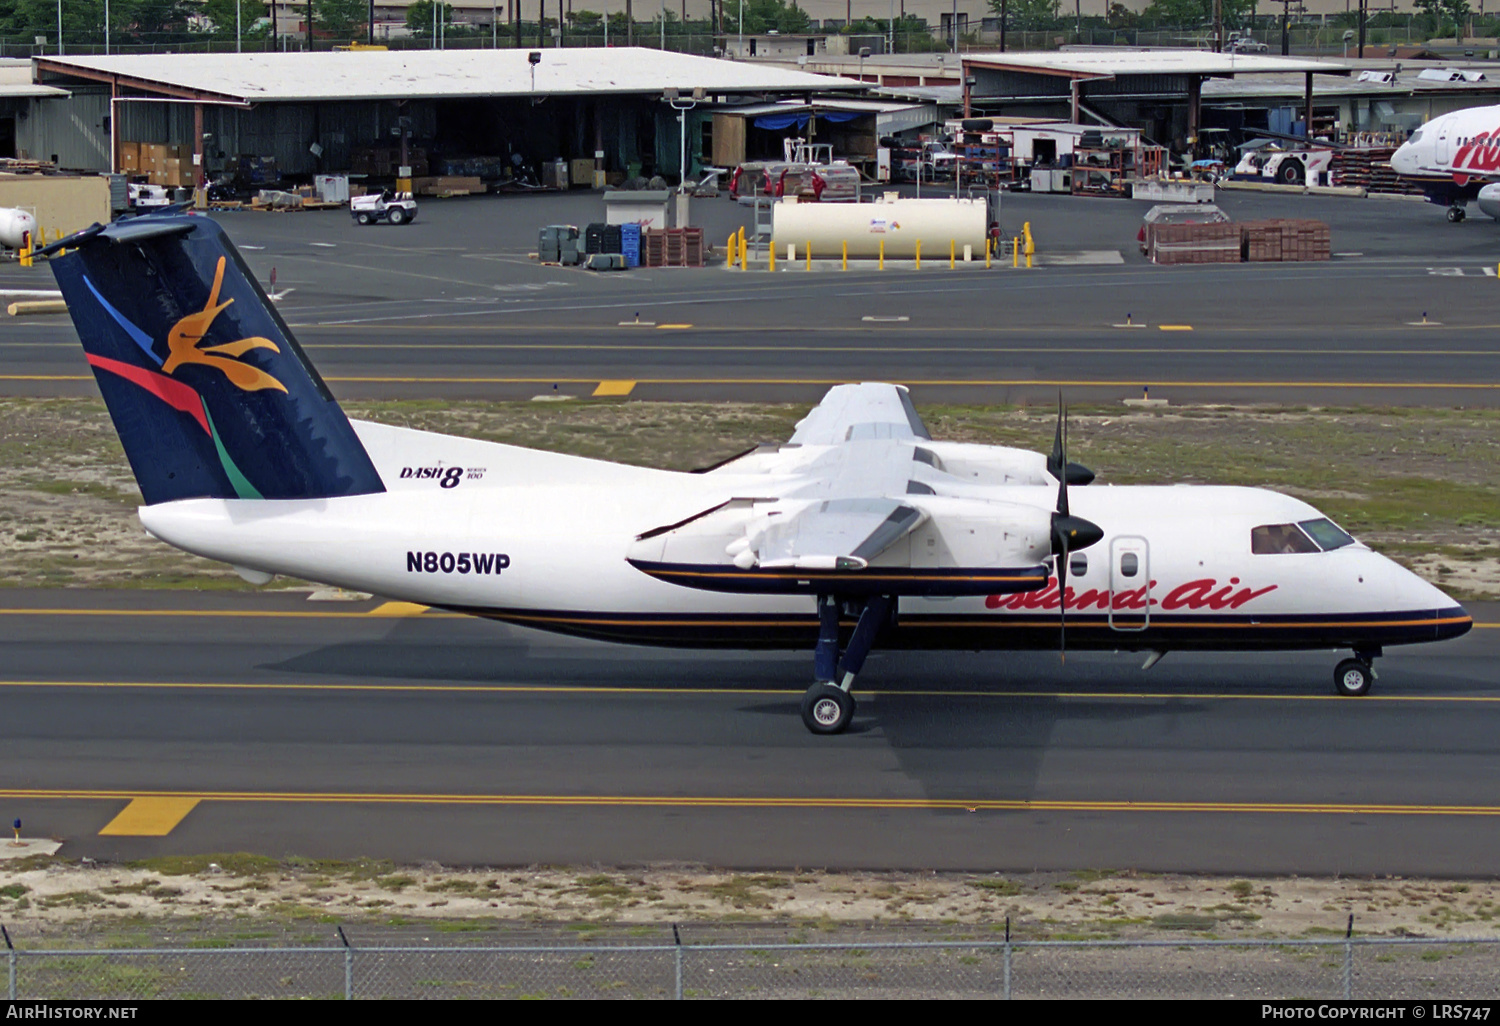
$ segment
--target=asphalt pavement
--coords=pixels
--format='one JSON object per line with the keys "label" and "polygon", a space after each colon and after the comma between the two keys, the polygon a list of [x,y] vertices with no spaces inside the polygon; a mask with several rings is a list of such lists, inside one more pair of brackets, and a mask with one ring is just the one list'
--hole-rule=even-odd
{"label": "asphalt pavement", "polygon": [[[607,274],[538,264],[530,258],[539,225],[557,222],[583,224],[603,216],[597,193],[427,200],[413,225],[358,227],[340,212],[218,214],[263,284],[281,294],[281,310],[336,393],[346,397],[525,398],[552,387],[584,398],[603,380],[632,382],[632,398],[814,400],[826,386],[846,380],[893,380],[913,385],[929,401],[1031,401],[1064,392],[1079,399],[1105,400],[1141,394],[1176,400],[1492,405],[1500,401],[1500,358],[1490,340],[1499,324],[1500,225],[1479,216],[1454,226],[1436,206],[1407,201],[1224,192],[1220,202],[1235,218],[1309,216],[1332,224],[1334,259],[1318,263],[1156,267],[1142,260],[1134,240],[1146,203],[1019,194],[1003,199],[1001,220],[1007,234],[1030,222],[1044,265],[1027,270],[950,267],[944,257],[913,270],[754,271],[659,269]],[[0,321],[0,394],[92,394],[95,390],[65,317]],[[748,218],[747,209],[720,199],[695,201],[695,217],[715,241]],[[0,271],[0,287],[46,287],[48,271],[10,266]]]}
{"label": "asphalt pavement", "polygon": [[[312,603],[301,595],[8,590],[0,597],[0,814],[65,841],[64,854],[105,858],[228,850],[476,864],[697,862],[740,867],[1043,869],[1484,875],[1500,872],[1500,630],[1500,606],[1477,604],[1475,632],[1446,644],[1389,652],[1373,696],[1342,700],[1331,695],[1332,654],[1170,656],[1147,672],[1127,654],[874,654],[861,679],[855,728],[833,739],[808,736],[797,714],[810,654],[662,651],[603,645],[375,602]],[[1134,242],[1144,204],[1041,196],[1005,197],[1001,218],[1008,234],[1029,221],[1045,260],[1036,268],[813,271],[641,270],[607,276],[533,261],[537,227],[602,218],[597,193],[425,201],[415,225],[359,228],[341,213],[222,214],[223,222],[338,396],[519,399],[551,389],[586,398],[602,380],[633,398],[815,400],[828,385],[859,378],[907,382],[921,401],[1107,400],[1150,393],[1167,400],[1488,405],[1500,402],[1499,225],[1478,216],[1456,226],[1418,202],[1225,193],[1220,203],[1235,217],[1318,217],[1332,224],[1334,260],[1309,264],[1153,267]],[[0,395],[97,395],[65,318],[0,321]],[[711,241],[727,237],[749,212],[722,199],[695,207]],[[48,271],[0,268],[0,288],[48,287]]]}
{"label": "asphalt pavement", "polygon": [[811,668],[808,653],[686,653],[582,642],[461,617],[366,602],[307,602],[304,596],[16,591],[0,607],[0,689],[4,696],[0,815],[23,818],[27,833],[64,838],[64,855],[123,859],[163,853],[244,850],[280,856],[377,857],[463,864],[707,863],[712,865],[1001,870],[1127,867],[1158,872],[1484,874],[1500,873],[1500,677],[1500,605],[1476,604],[1477,630],[1453,643],[1390,651],[1374,695],[1348,700],[1331,695],[1332,652],[1262,657],[1171,655],[1147,672],[1134,654],[950,654],[876,653],[859,682],[859,716],[848,736],[812,737],[796,711]]}

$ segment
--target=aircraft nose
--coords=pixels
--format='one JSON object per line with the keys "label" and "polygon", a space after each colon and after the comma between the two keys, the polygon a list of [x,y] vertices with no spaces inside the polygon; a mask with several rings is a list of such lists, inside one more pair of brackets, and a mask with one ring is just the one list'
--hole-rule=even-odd
{"label": "aircraft nose", "polygon": [[1409,142],[1401,145],[1390,159],[1390,164],[1395,173],[1408,175],[1415,172],[1416,163],[1413,146]]}

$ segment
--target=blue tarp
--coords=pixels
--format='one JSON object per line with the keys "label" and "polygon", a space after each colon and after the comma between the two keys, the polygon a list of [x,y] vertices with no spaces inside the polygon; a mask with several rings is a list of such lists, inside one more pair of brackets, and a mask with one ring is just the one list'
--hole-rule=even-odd
{"label": "blue tarp", "polygon": [[[771,131],[781,131],[795,126],[800,129],[806,126],[811,115],[807,112],[766,115],[753,119],[753,127]],[[847,112],[829,111],[816,115],[820,118],[831,123],[840,123],[850,121],[859,116],[859,112]]]}

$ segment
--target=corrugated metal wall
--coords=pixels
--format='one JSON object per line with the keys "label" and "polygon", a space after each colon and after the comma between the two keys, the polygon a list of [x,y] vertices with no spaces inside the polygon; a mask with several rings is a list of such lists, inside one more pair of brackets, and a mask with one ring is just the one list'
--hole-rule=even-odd
{"label": "corrugated metal wall", "polygon": [[109,95],[106,88],[76,87],[71,97],[42,99],[31,103],[25,116],[18,115],[16,120],[17,154],[31,159],[56,160],[60,167],[73,170],[108,171],[110,166]]}
{"label": "corrugated metal wall", "polygon": [[[372,145],[393,146],[400,144],[395,134],[398,112],[394,103],[328,103],[324,104],[268,104],[249,109],[204,105],[205,150],[210,171],[218,166],[221,153],[225,158],[239,155],[274,156],[279,169],[287,173],[314,173],[319,165],[309,148],[315,141],[323,147],[322,169],[347,169],[353,148]],[[121,104],[121,140],[191,145],[193,129],[193,105],[130,101]],[[411,118],[414,138],[431,137],[437,125],[432,102],[408,103],[404,113]]]}

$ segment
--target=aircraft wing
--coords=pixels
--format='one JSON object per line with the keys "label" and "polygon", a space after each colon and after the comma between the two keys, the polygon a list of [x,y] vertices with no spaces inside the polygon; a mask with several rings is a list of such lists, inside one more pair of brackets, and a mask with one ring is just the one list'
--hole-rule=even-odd
{"label": "aircraft wing", "polygon": [[767,568],[863,569],[869,562],[923,522],[927,514],[912,506],[887,498],[844,498],[815,503],[786,518],[775,517],[754,545],[758,565]]}
{"label": "aircraft wing", "polygon": [[862,383],[836,386],[829,391],[821,402],[799,423],[790,441],[794,445],[835,445],[848,441],[875,439],[930,440],[931,436],[914,408],[906,388],[888,383]]}

